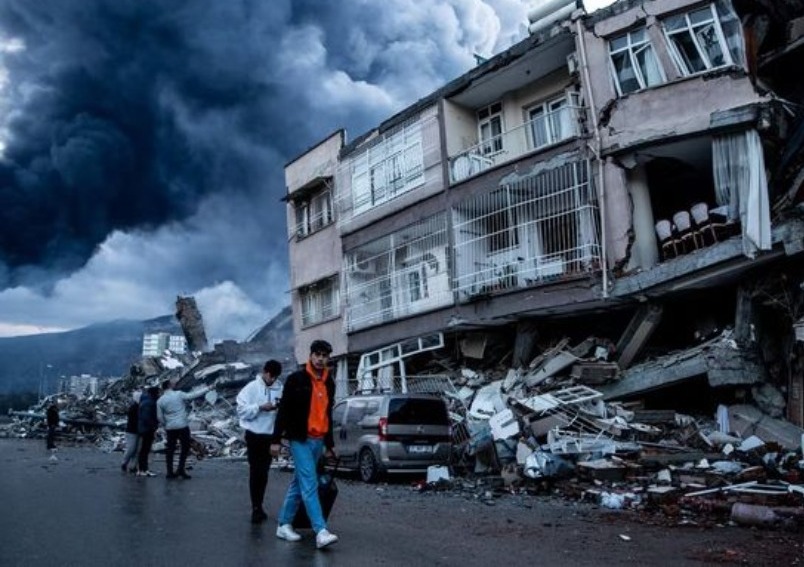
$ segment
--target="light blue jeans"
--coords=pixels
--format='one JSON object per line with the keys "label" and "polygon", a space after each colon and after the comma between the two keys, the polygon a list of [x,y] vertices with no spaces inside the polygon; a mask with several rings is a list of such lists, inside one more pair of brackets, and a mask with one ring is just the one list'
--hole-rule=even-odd
{"label": "light blue jeans", "polygon": [[277,520],[280,525],[291,524],[301,504],[303,503],[313,529],[316,533],[327,527],[323,515],[318,495],[318,483],[317,464],[323,452],[324,447],[323,439],[308,439],[304,441],[290,441],[290,452],[293,458],[295,469],[293,478],[289,486]]}

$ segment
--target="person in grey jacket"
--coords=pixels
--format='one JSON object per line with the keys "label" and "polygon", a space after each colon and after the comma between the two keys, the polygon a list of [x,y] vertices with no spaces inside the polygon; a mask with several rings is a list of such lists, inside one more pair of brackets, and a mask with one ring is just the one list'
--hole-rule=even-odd
{"label": "person in grey jacket", "polygon": [[[186,402],[202,396],[214,388],[214,384],[189,393],[173,389],[173,383],[169,380],[165,380],[162,385],[163,392],[157,403],[157,412],[158,420],[165,430],[166,434],[166,461],[167,471],[166,478],[171,479],[179,478],[186,479],[192,478],[185,470],[186,460],[189,452],[190,434]],[[174,473],[174,457],[177,441],[180,446],[178,466]]]}

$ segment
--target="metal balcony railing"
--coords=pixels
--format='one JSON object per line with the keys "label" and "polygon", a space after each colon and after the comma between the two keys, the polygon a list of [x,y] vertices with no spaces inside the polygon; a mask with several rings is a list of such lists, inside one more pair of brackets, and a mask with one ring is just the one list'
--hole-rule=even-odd
{"label": "metal balcony railing", "polygon": [[546,113],[494,137],[485,140],[449,158],[450,182],[455,183],[476,175],[489,168],[514,160],[523,155],[581,135],[581,120],[585,114],[585,108],[581,106],[568,105],[551,112]]}

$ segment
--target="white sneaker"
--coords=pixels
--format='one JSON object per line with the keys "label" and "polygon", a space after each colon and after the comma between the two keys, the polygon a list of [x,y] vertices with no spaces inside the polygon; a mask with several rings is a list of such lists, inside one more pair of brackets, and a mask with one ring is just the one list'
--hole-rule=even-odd
{"label": "white sneaker", "polygon": [[298,533],[294,531],[291,524],[284,524],[277,527],[276,534],[278,538],[293,542],[298,541],[302,538]]}
{"label": "white sneaker", "polygon": [[148,477],[154,477],[157,475],[156,474],[148,470],[149,471],[138,471],[135,476]]}
{"label": "white sneaker", "polygon": [[339,539],[337,535],[330,533],[327,529],[323,529],[317,533],[316,538],[316,545],[318,549],[320,549],[332,544],[336,543]]}

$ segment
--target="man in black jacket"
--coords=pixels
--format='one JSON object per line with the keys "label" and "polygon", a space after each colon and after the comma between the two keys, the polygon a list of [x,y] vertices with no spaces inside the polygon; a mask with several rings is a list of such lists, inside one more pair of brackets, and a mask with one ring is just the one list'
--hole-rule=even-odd
{"label": "man in black jacket", "polygon": [[316,534],[316,544],[319,549],[337,542],[339,537],[328,531],[318,494],[318,478],[317,463],[325,451],[328,456],[334,456],[331,422],[335,387],[333,378],[329,374],[328,361],[333,348],[327,341],[315,340],[310,347],[310,355],[305,367],[287,376],[274,432],[277,438],[271,448],[274,455],[279,451],[278,438],[283,437],[288,439],[291,453],[294,461],[294,474],[278,517],[277,537],[289,541],[298,541],[302,537],[292,528],[292,522],[302,502]]}
{"label": "man in black jacket", "polygon": [[140,444],[138,456],[138,469],[137,476],[153,477],[156,474],[149,470],[148,461],[149,454],[158,428],[158,423],[156,403],[159,397],[160,391],[158,387],[152,386],[147,389],[145,393],[141,396],[139,409],[138,430],[140,438]]}

